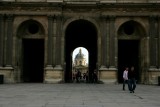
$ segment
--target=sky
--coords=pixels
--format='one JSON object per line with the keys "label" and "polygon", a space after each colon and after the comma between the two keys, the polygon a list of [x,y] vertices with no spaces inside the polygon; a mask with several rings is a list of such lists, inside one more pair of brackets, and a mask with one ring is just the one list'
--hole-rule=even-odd
{"label": "sky", "polygon": [[88,53],[87,49],[86,49],[83,47],[79,47],[77,48],[73,51],[73,55],[72,60],[74,61],[75,56],[79,53],[79,49],[81,49],[83,54],[84,54],[86,58],[86,62],[88,65]]}

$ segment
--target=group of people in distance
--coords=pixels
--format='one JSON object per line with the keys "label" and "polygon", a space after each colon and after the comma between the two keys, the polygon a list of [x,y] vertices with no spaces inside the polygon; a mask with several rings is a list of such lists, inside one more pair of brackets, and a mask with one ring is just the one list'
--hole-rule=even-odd
{"label": "group of people in distance", "polygon": [[130,70],[128,69],[130,68],[126,67],[123,73],[123,90],[125,90],[125,83],[129,84],[128,85],[128,88],[130,92],[130,93],[134,93],[136,86],[136,75],[135,70],[133,65]]}
{"label": "group of people in distance", "polygon": [[90,78],[91,78],[89,81],[89,74],[88,70],[85,74],[84,72],[82,75],[80,70],[76,70],[74,75],[73,78],[74,76],[73,81],[74,81],[75,79],[78,84],[81,80],[85,80],[87,82],[97,83],[98,79],[97,73],[95,69],[93,73],[92,73]]}

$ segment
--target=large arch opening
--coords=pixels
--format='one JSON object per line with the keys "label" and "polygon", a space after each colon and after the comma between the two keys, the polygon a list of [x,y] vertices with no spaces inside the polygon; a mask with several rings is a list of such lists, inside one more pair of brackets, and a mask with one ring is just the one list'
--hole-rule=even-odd
{"label": "large arch opening", "polygon": [[141,77],[140,74],[141,70],[140,72],[141,60],[140,61],[141,52],[141,38],[146,34],[144,34],[144,30],[141,25],[137,22],[132,20],[126,22],[121,25],[118,31],[118,39],[119,37],[118,44],[118,82],[121,83],[123,82],[123,72],[125,69],[125,67],[129,67],[129,70],[133,65],[135,68],[136,74],[136,78],[138,81],[138,83]]}
{"label": "large arch opening", "polygon": [[79,19],[81,20],[77,20],[70,23],[67,28],[65,34],[65,63],[66,61],[65,73],[64,78],[65,82],[72,82],[72,62],[72,54],[73,50],[77,47],[83,47],[87,49],[89,54],[89,63],[88,67],[89,71],[89,80],[90,82],[92,78],[91,77],[94,70],[95,68],[96,70],[97,56],[97,32],[96,28],[93,23],[89,22],[90,21]]}

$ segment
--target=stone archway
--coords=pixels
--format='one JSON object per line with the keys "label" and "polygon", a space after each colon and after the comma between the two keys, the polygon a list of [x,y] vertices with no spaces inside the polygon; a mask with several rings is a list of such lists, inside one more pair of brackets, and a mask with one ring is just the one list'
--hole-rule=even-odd
{"label": "stone archway", "polygon": [[20,60],[16,61],[19,63],[19,66],[18,66],[20,70],[19,71],[18,78],[20,78],[20,82],[43,82],[44,78],[44,52],[45,54],[44,37],[45,33],[43,27],[40,23],[35,20],[27,20],[20,24],[17,34],[18,40],[19,41],[17,47],[18,53],[21,55],[17,56]]}
{"label": "stone archway", "polygon": [[146,35],[145,31],[144,30],[140,23],[137,22],[133,20],[131,20],[124,23],[119,27],[118,32],[118,81],[120,84],[123,80],[122,76],[124,71],[125,67],[129,67],[134,66],[136,70],[137,77],[136,78],[140,83],[142,74],[142,68],[144,60],[145,60],[144,56],[145,55],[141,52],[145,50],[142,48],[145,42],[143,41],[144,35]]}
{"label": "stone archway", "polygon": [[66,65],[64,73],[64,78],[65,82],[71,82],[72,77],[71,72],[72,59],[71,55],[74,48],[75,49],[77,47],[84,47],[88,50],[89,54],[89,68],[90,82],[91,80],[91,75],[94,70],[95,68],[96,70],[97,56],[98,52],[97,45],[97,30],[94,24],[86,20],[80,19],[75,21],[74,21],[69,24],[66,29],[65,34],[65,59]]}

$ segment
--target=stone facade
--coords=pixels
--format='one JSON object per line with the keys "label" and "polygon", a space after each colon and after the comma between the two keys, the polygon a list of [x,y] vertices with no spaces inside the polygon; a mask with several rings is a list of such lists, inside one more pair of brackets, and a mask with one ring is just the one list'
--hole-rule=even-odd
{"label": "stone facade", "polygon": [[[71,54],[74,48],[81,46],[85,47],[89,52],[89,69],[90,75],[94,69],[98,69],[99,79],[100,80],[106,83],[114,83],[121,82],[121,74],[123,71],[124,66],[128,66],[135,65],[137,69],[138,79],[139,83],[152,84],[158,84],[158,76],[160,76],[160,0],[1,0],[0,3],[0,75],[4,75],[4,83],[31,82],[41,82],[48,83],[67,82],[72,78],[70,71],[72,67]],[[86,40],[82,39],[86,38]]]}

